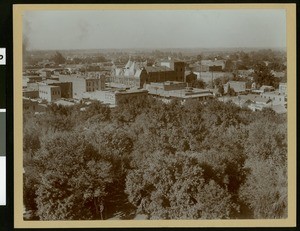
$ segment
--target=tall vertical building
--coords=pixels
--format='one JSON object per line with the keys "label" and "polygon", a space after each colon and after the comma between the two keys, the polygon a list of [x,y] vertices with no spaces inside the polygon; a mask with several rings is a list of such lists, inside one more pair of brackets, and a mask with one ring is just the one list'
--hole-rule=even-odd
{"label": "tall vertical building", "polygon": [[163,60],[160,62],[160,66],[165,66],[169,68],[174,71],[175,71],[176,75],[176,81],[184,82],[185,70],[185,62],[181,61],[178,61],[173,59],[169,57],[167,60]]}

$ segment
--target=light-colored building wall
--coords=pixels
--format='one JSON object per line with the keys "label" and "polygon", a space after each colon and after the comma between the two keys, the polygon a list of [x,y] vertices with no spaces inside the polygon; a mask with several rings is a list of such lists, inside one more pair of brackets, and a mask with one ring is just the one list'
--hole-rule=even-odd
{"label": "light-colored building wall", "polygon": [[84,98],[89,98],[89,99],[101,101],[103,103],[108,104],[112,106],[116,106],[134,98],[138,98],[141,99],[147,97],[148,93],[148,91],[144,90],[136,90],[130,89],[132,90],[107,90],[101,91],[87,92],[83,94]]}
{"label": "light-colored building wall", "polygon": [[272,105],[285,105],[286,103],[286,99],[285,95],[283,95],[278,92],[265,92],[261,94],[261,97],[272,100]]}
{"label": "light-colored building wall", "polygon": [[61,98],[61,91],[59,86],[53,86],[41,84],[39,84],[39,98],[47,100],[48,102],[52,102],[53,101]]}
{"label": "light-colored building wall", "polygon": [[92,92],[105,89],[105,77],[103,76],[99,77],[89,77],[77,75],[60,75],[59,77],[59,81],[62,82],[72,82],[73,92],[72,98],[78,99],[82,99],[85,92]]}
{"label": "light-colored building wall", "polygon": [[147,89],[147,90],[154,91],[158,90],[163,91],[179,90],[184,89],[187,87],[187,83],[183,82],[168,81],[166,82],[159,82],[157,83],[153,82],[149,84],[146,85]]}

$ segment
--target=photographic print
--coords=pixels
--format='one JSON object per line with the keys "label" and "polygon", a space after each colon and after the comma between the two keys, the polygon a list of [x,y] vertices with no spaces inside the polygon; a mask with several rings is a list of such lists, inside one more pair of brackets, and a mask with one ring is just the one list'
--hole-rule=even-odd
{"label": "photographic print", "polygon": [[15,134],[15,168],[19,168],[15,175],[15,220],[22,226],[39,227],[48,224],[64,225],[69,228],[79,223],[81,227],[118,226],[212,226],[245,226],[245,220],[252,226],[286,226],[295,223],[294,201],[295,159],[296,155],[292,133],[294,115],[290,112],[295,105],[291,97],[295,97],[295,24],[293,20],[295,8],[291,5],[213,5],[151,5],[80,5],[72,7],[65,5],[14,5],[14,45],[18,55],[15,59]]}

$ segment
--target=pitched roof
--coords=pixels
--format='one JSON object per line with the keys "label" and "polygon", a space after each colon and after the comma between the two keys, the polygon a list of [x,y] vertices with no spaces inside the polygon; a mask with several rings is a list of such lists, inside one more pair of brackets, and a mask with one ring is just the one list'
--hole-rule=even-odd
{"label": "pitched roof", "polygon": [[130,60],[129,59],[126,65],[125,64],[125,69],[126,69],[130,68],[133,62]]}

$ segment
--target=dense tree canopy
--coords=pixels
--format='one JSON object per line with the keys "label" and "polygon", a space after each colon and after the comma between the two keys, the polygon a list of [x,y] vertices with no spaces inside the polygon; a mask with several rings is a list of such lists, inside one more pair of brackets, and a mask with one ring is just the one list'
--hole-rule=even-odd
{"label": "dense tree canopy", "polygon": [[278,88],[280,80],[279,78],[273,77],[275,76],[271,73],[271,69],[270,68],[266,66],[261,64],[257,64],[255,67],[254,72],[254,81],[259,87],[263,85],[267,85],[272,86],[275,88]]}
{"label": "dense tree canopy", "polygon": [[238,206],[231,200],[231,196],[228,191],[212,179],[206,179],[204,175],[206,170],[202,167],[203,164],[195,157],[186,153],[179,153],[167,155],[165,153],[155,152],[147,157],[138,168],[128,172],[126,183],[126,190],[129,196],[129,200],[137,207],[140,212],[148,214],[151,219],[213,219],[230,218],[234,211]]}
{"label": "dense tree canopy", "polygon": [[[168,104],[151,98],[126,101],[114,110],[97,102],[88,105],[82,104],[69,107],[51,106],[45,115],[24,114],[24,203],[26,210],[32,212],[31,219],[51,220],[64,219],[107,219],[118,215],[122,219],[130,219],[139,214],[145,214],[150,219],[207,219],[252,218],[285,218],[287,213],[287,131],[285,115],[278,115],[269,110],[255,112],[215,100],[203,101],[190,101],[183,104],[176,100]],[[104,206],[103,212],[100,205]]]}
{"label": "dense tree canopy", "polygon": [[98,204],[106,195],[106,185],[113,181],[112,164],[108,161],[106,161],[82,135],[61,133],[56,135],[45,142],[34,158],[34,160],[38,166],[40,178],[36,193],[37,215],[43,220],[90,219],[100,219]]}

